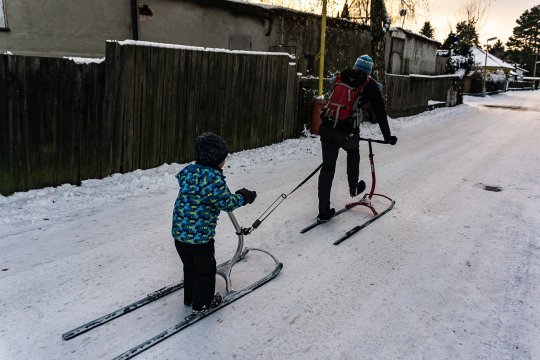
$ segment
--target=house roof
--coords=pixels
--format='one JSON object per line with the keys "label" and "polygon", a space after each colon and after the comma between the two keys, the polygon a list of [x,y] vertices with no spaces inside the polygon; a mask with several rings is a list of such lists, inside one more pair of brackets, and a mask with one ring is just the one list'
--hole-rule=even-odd
{"label": "house roof", "polygon": [[476,47],[472,47],[471,50],[475,58],[475,66],[483,68],[486,64],[486,68],[509,69],[513,70],[515,68],[513,65],[506,62],[498,58],[491,54],[487,53],[487,64],[486,61],[486,52],[481,49]]}
{"label": "house roof", "polygon": [[424,35],[410,30],[404,29],[400,27],[392,27],[391,26],[390,31],[401,31],[412,36],[423,39],[423,40],[435,43],[440,46],[442,44],[441,43],[434,39],[428,37]]}

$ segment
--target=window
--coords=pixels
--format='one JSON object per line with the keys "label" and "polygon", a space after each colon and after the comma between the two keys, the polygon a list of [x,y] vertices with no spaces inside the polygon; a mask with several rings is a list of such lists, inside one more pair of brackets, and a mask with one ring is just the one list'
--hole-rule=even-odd
{"label": "window", "polygon": [[5,9],[5,1],[7,0],[0,0],[0,31],[5,31],[9,30],[7,21],[7,17]]}

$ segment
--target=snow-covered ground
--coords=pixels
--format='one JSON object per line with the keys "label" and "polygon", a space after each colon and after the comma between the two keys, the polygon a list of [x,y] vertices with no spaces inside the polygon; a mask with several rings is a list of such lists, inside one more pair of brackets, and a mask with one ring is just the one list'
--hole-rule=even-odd
{"label": "snow-covered ground", "polygon": [[[399,140],[396,146],[374,145],[379,191],[397,200],[394,210],[339,246],[331,245],[334,239],[369,216],[365,209],[355,208],[331,222],[302,235],[298,230],[313,221],[317,211],[317,183],[315,177],[292,195],[252,234],[246,237],[246,245],[270,250],[285,266],[277,278],[252,293],[140,355],[138,359],[540,359],[540,91],[503,94],[485,98],[466,98],[466,104],[391,121],[391,128]],[[170,218],[177,190],[175,175],[184,165],[172,164],[154,169],[83,182],[81,187],[67,185],[0,197],[0,359],[110,359],[180,321],[187,313],[180,291],[68,342],[60,334],[183,278],[180,263],[170,235]],[[235,214],[244,227],[250,225],[280,194],[289,192],[320,163],[320,146],[317,138],[305,138],[229,155],[225,170],[231,190],[245,186],[258,192],[256,203],[237,210]],[[233,270],[234,285],[239,288],[262,276],[273,267],[269,258],[254,252]],[[216,256],[219,263],[231,258],[238,240],[226,214],[222,214],[216,238]],[[339,208],[348,200],[344,156],[341,152],[332,194],[333,204]],[[361,176],[370,180],[366,143],[361,144]],[[368,123],[362,127],[363,136],[380,136],[377,127]],[[501,192],[485,191],[485,186],[499,187]],[[218,288],[223,292],[223,281],[218,278]]]}

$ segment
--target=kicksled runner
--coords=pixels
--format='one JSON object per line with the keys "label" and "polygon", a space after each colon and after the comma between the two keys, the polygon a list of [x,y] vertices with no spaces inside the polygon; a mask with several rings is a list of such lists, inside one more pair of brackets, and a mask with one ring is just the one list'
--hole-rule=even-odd
{"label": "kicksled runner", "polygon": [[[335,217],[344,213],[357,206],[363,206],[369,208],[373,214],[371,218],[361,224],[354,227],[347,232],[333,243],[334,245],[338,245],[375,221],[390,211],[395,206],[395,201],[386,195],[375,193],[376,182],[376,178],[374,162],[374,155],[372,149],[372,143],[388,144],[388,142],[366,138],[360,138],[360,140],[368,142],[369,150],[369,158],[371,169],[371,174],[372,180],[370,192],[365,194],[359,201],[346,204],[345,207],[337,211],[334,216]],[[377,197],[383,198],[389,201],[391,203],[382,211],[377,211],[371,201],[374,196]],[[305,233],[314,228],[324,223],[324,222],[317,221],[299,231]]]}
{"label": "kicksled runner", "polygon": [[[250,233],[250,229],[241,228],[233,213],[229,212],[228,214],[238,237],[238,245],[236,251],[231,260],[217,266],[217,274],[221,276],[225,281],[226,292],[221,303],[217,306],[204,311],[194,312],[184,318],[184,320],[114,358],[114,360],[129,359],[139,354],[169,337],[177,333],[246,295],[268,282],[277,276],[281,270],[283,266],[272,254],[265,250],[254,248],[244,248],[244,236]],[[249,251],[258,251],[266,254],[271,257],[274,262],[274,269],[264,277],[244,288],[239,290],[233,290],[231,279],[231,272],[234,265],[244,258]],[[62,336],[64,340],[72,339],[88,331],[119,317],[129,313],[145,305],[183,288],[183,282],[155,291],[144,298],[76,328],[63,334]]]}

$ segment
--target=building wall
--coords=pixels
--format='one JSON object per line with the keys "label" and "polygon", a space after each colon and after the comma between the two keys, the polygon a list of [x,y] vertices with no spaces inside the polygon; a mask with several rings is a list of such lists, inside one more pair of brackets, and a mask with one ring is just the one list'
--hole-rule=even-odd
{"label": "building wall", "polygon": [[[139,40],[186,45],[242,50],[292,52],[298,57],[298,70],[305,74],[318,74],[318,54],[320,43],[320,17],[310,14],[273,8],[269,9],[254,5],[213,0],[138,0],[139,7],[145,7],[139,18]],[[127,0],[78,0],[75,5],[72,1],[34,0],[7,0],[8,21],[11,31],[0,33],[0,52],[8,51],[21,55],[102,57],[105,53],[105,40],[132,39],[131,2]],[[370,33],[366,29],[347,21],[329,18],[327,24],[327,50],[325,66],[327,74],[352,65],[358,55],[370,52]]]}
{"label": "building wall", "polygon": [[[320,18],[316,15],[280,9],[271,9],[239,3],[223,6],[224,2],[213,0],[146,0],[138,2],[140,6],[146,5],[148,14],[139,16],[139,40],[219,48],[293,52],[298,58],[298,70],[304,74],[318,75],[318,55],[320,39]],[[131,11],[131,2],[127,0],[80,0],[76,2],[53,0],[6,0],[6,10],[10,32],[0,32],[0,52],[8,51],[22,55],[63,56],[79,56],[104,57],[106,40],[122,40],[132,38]],[[437,43],[398,28],[387,35],[386,44],[386,71],[395,74],[409,74],[413,73],[432,75],[437,73],[435,55]],[[326,74],[333,73],[352,64],[359,55],[370,52],[371,35],[367,29],[346,21],[329,18],[327,31]]]}
{"label": "building wall", "polygon": [[433,75],[437,74],[436,67],[436,52],[438,43],[418,35],[400,29],[396,29],[388,34],[386,40],[386,59],[387,72],[391,74],[400,74],[405,75],[412,74]]}
{"label": "building wall", "polygon": [[48,0],[6,0],[5,5],[10,31],[0,33],[0,52],[10,51],[15,54],[28,55],[61,56],[69,55],[78,56],[103,56],[105,52],[105,41],[109,39],[116,40],[131,39],[131,27],[130,2],[126,0],[84,0],[70,1]]}
{"label": "building wall", "polygon": [[[251,47],[247,49],[235,48],[237,50],[272,51],[290,52],[295,54],[299,61],[299,70],[303,73],[318,73],[318,54],[320,43],[320,18],[315,15],[279,9],[266,10],[262,9],[239,12],[218,5],[202,4],[191,1],[147,0],[146,3],[153,13],[152,17],[140,17],[140,40],[231,49],[230,36],[242,35],[251,39]],[[361,29],[358,25],[353,25],[348,22],[334,19],[328,22],[326,68],[328,72],[333,72],[351,64],[360,54],[370,51],[370,33]]]}
{"label": "building wall", "polygon": [[239,15],[229,10],[215,7],[201,6],[191,2],[164,0],[148,0],[143,1],[153,13],[153,17],[140,16],[139,25],[139,40],[187,45],[229,49],[229,37],[233,34],[250,36],[252,47],[245,50],[262,51],[268,51],[269,43],[269,37],[265,35],[265,21],[257,16]]}

